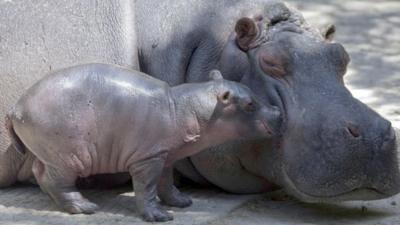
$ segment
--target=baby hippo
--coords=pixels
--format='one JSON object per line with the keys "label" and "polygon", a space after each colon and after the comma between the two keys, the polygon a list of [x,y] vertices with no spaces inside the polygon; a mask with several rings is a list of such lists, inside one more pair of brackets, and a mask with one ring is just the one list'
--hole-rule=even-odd
{"label": "baby hippo", "polygon": [[161,208],[157,200],[157,196],[166,206],[185,207],[191,205],[191,199],[182,193],[173,185],[172,172],[175,161],[199,152],[209,147],[231,140],[264,138],[272,136],[281,124],[278,108],[262,106],[248,88],[240,84],[223,79],[219,71],[211,71],[209,82],[184,84],[170,88],[166,83],[139,72],[107,64],[87,64],[61,70],[45,77],[29,89],[20,99],[7,116],[6,124],[14,145],[19,152],[31,151],[36,157],[32,170],[37,181],[43,191],[49,194],[59,207],[70,213],[93,213],[97,206],[82,196],[75,186],[76,178],[97,174],[129,172],[132,177],[138,211],[146,221],[163,221],[172,220],[172,215]]}

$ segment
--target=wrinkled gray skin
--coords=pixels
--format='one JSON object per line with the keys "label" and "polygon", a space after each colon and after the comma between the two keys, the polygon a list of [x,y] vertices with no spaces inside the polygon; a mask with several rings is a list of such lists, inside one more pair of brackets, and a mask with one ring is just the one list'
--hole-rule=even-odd
{"label": "wrinkled gray skin", "polygon": [[[210,184],[235,193],[258,193],[270,190],[278,185],[303,201],[366,199],[387,197],[398,192],[399,186],[394,138],[389,123],[355,99],[351,95],[342,83],[342,76],[347,63],[342,48],[327,41],[332,39],[333,30],[329,29],[321,35],[306,23],[300,14],[277,1],[263,0],[222,1],[202,0],[176,1],[137,0],[135,7],[139,60],[141,70],[173,85],[185,82],[203,81],[207,79],[204,75],[213,68],[219,68],[227,79],[241,82],[247,85],[261,98],[264,103],[280,106],[286,120],[281,129],[282,135],[269,140],[247,142],[237,141],[213,148],[179,162],[177,168],[181,173],[200,184]],[[1,174],[0,184],[6,186],[18,180],[25,181],[32,177],[30,170],[33,156],[21,157],[11,147],[2,160],[5,173]],[[239,28],[240,33],[245,38],[240,41],[234,27],[241,17],[256,18],[262,16],[262,23],[269,22],[271,28],[264,31],[268,38],[254,38]],[[272,58],[286,58],[273,63],[281,66],[275,69],[265,66],[272,63],[263,63],[264,70],[259,69],[257,55],[267,46],[257,47],[267,39],[269,48],[276,47],[276,51],[271,51]],[[291,32],[281,32],[279,28],[286,24]]]}
{"label": "wrinkled gray skin", "polygon": [[36,157],[33,163],[33,173],[42,190],[48,193],[58,205],[70,213],[93,213],[96,208],[95,204],[88,201],[75,188],[76,178],[99,174],[129,172],[132,177],[138,210],[146,221],[164,221],[173,219],[171,215],[159,207],[156,199],[157,193],[161,200],[169,206],[184,207],[191,205],[191,199],[181,193],[174,187],[172,178],[173,162],[194,154],[208,147],[237,139],[253,139],[271,137],[273,131],[269,126],[275,127],[275,130],[280,127],[280,114],[277,108],[269,108],[259,103],[248,88],[241,84],[224,80],[219,72],[212,71],[213,80],[209,82],[178,85],[172,88],[163,82],[141,73],[106,64],[88,64],[65,69],[45,77],[26,92],[7,116],[10,134],[16,149],[22,153],[30,150]]}
{"label": "wrinkled gray skin", "polygon": [[[308,202],[314,202],[326,200],[377,199],[393,195],[399,192],[399,175],[397,159],[395,132],[390,123],[368,107],[353,97],[344,85],[343,79],[349,59],[348,54],[340,44],[319,40],[306,29],[284,21],[266,29],[268,34],[264,35],[256,28],[266,22],[249,19],[241,19],[236,30],[244,38],[254,29],[259,35],[240,45],[240,37],[238,40],[239,46],[248,53],[251,71],[243,77],[241,82],[253,88],[257,96],[264,100],[280,107],[285,113],[285,119],[283,135],[274,153],[276,162],[279,162],[280,172],[266,173],[265,177],[270,177],[293,195]],[[265,42],[252,48],[252,43],[258,43],[261,38]]]}

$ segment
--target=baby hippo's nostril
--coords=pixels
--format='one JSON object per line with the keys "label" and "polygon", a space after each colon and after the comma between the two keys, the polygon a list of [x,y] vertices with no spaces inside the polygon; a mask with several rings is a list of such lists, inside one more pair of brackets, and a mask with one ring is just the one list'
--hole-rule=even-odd
{"label": "baby hippo's nostril", "polygon": [[346,125],[346,129],[349,134],[353,137],[355,138],[359,138],[361,136],[359,128],[356,125],[349,123]]}

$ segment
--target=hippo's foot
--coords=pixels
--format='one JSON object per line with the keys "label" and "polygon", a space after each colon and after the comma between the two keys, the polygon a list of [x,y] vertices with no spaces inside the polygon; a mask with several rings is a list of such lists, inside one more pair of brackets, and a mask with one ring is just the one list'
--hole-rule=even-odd
{"label": "hippo's foot", "polygon": [[75,182],[77,177],[76,172],[70,169],[66,168],[61,169],[48,166],[43,163],[36,158],[33,164],[32,170],[37,181],[43,191],[49,194],[49,195],[56,203],[59,207],[72,214],[93,214],[98,207],[96,204],[92,203],[81,195],[81,193],[77,190],[75,186]]}
{"label": "hippo's foot", "polygon": [[137,208],[144,221],[153,222],[163,222],[173,220],[173,216],[169,213],[161,208],[161,207],[157,200],[157,185],[160,174],[161,175],[164,163],[167,156],[165,153],[157,157],[153,157],[149,159],[139,162],[130,166],[129,170],[132,177],[135,194]]}
{"label": "hippo's foot", "polygon": [[79,198],[81,199],[76,199],[61,203],[60,203],[65,211],[72,214],[93,214],[98,208],[98,206],[94,203],[91,202],[84,198]]}
{"label": "hippo's foot", "polygon": [[174,186],[172,186],[171,190],[166,194],[165,192],[163,195],[159,195],[160,198],[164,204],[169,206],[183,208],[190,206],[192,203],[192,199],[187,195],[181,192]]}
{"label": "hippo's foot", "polygon": [[141,214],[142,214],[143,221],[144,220],[148,222],[163,222],[173,220],[173,218],[172,214],[171,214],[166,211],[162,209],[158,206],[153,206],[155,207],[146,207]]}

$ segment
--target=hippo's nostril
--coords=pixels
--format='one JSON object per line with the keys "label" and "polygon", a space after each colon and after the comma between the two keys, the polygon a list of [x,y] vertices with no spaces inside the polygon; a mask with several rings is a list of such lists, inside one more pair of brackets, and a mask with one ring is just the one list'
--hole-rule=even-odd
{"label": "hippo's nostril", "polygon": [[355,138],[359,138],[361,135],[358,127],[352,124],[347,124],[346,128],[347,132]]}

